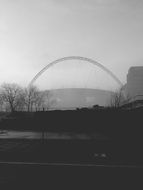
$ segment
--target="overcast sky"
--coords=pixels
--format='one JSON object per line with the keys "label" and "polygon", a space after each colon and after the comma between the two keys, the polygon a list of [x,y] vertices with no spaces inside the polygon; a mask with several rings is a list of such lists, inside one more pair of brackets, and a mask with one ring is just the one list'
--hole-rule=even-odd
{"label": "overcast sky", "polygon": [[[27,85],[38,71],[39,71],[50,62],[62,57],[76,55],[91,58],[99,62],[109,69],[124,83],[126,82],[126,77],[129,67],[134,66],[143,65],[143,0],[0,0],[0,83],[5,82],[16,82],[20,84]],[[70,86],[75,87],[98,87],[111,89],[112,88],[117,87],[115,82],[105,73],[90,64],[77,61],[67,61],[58,64],[46,71],[36,82],[40,87],[54,88]]]}

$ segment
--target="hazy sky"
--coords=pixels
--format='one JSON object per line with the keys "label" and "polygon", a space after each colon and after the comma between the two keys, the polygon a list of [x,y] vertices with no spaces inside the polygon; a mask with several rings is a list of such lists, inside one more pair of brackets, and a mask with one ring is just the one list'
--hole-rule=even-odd
{"label": "hazy sky", "polygon": [[[91,58],[101,63],[109,69],[124,83],[126,82],[126,75],[130,66],[143,65],[143,0],[0,0],[0,83],[5,82],[16,82],[20,84],[27,85],[37,72],[41,70],[47,64],[56,59],[67,56],[75,55],[87,57]],[[37,80],[37,84],[50,88],[65,87],[67,84],[73,86],[83,86],[107,88],[111,88],[117,84],[112,80],[108,82],[108,75],[97,68],[87,63],[67,61],[54,66],[45,73]]]}

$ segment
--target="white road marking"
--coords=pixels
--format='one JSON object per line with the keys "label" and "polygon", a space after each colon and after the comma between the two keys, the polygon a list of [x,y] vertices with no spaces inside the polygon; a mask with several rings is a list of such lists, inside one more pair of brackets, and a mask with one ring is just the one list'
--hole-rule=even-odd
{"label": "white road marking", "polygon": [[81,167],[98,167],[113,168],[143,168],[143,165],[139,166],[140,165],[106,165],[98,164],[100,165],[96,164],[88,164],[72,163],[47,163],[31,162],[14,162],[0,161],[0,164],[16,165],[30,165],[45,166],[71,166],[76,167],[74,166]]}

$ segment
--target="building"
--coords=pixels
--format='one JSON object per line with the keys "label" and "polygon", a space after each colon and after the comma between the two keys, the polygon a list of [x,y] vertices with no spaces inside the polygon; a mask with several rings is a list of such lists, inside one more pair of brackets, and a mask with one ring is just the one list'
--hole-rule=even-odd
{"label": "building", "polygon": [[135,100],[139,99],[143,99],[143,67],[141,66],[137,66],[139,67],[131,67],[128,72],[127,77],[126,92]]}

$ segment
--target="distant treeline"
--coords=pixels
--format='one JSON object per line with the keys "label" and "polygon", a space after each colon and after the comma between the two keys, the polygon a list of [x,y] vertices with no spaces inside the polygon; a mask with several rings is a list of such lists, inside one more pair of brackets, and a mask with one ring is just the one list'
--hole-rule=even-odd
{"label": "distant treeline", "polygon": [[26,88],[24,88],[17,84],[13,83],[5,83],[0,86],[0,110],[3,111],[9,112],[22,111],[27,111],[29,112],[47,109],[49,109],[50,105],[52,102],[49,101],[50,91],[41,91],[35,86],[30,86]]}
{"label": "distant treeline", "polygon": [[[56,103],[56,100],[54,100],[51,98],[51,94],[50,90],[41,91],[35,86],[29,86],[25,88],[24,88],[17,84],[13,83],[5,83],[0,86],[0,111],[12,112],[19,111],[25,111],[29,112],[40,111],[47,111],[52,105]],[[126,97],[122,88],[117,91],[118,92],[112,93],[112,94],[110,102],[107,106],[117,108],[129,102],[130,101],[130,97],[126,95]],[[103,107],[96,105],[92,107],[95,109],[100,109]]]}

